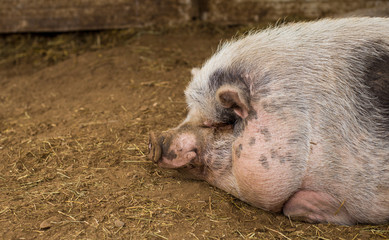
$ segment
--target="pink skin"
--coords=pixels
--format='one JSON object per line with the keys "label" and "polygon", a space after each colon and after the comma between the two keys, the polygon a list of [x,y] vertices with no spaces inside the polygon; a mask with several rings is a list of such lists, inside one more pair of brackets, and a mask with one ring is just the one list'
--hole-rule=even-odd
{"label": "pink skin", "polygon": [[195,149],[196,151],[196,136],[189,132],[185,132],[181,134],[175,134],[173,138],[168,132],[165,132],[164,140],[161,144],[166,145],[165,141],[170,140],[168,148],[163,155],[161,149],[156,143],[157,141],[153,133],[150,134],[150,141],[149,145],[150,151],[150,157],[157,163],[159,167],[166,168],[179,168],[183,167],[195,159],[197,155]]}
{"label": "pink skin", "polygon": [[293,216],[294,218],[303,220],[309,222],[313,223],[324,222],[334,222],[347,225],[356,223],[354,219],[352,218],[344,207],[345,201],[341,202],[336,201],[335,199],[328,194],[324,193],[311,191],[307,190],[300,190],[291,197],[286,203],[283,208],[283,213],[288,216]]}
{"label": "pink skin", "polygon": [[299,125],[293,121],[293,115],[287,117],[288,121],[268,113],[259,104],[253,107],[257,110],[257,117],[248,120],[244,129],[232,144],[232,154],[225,162],[232,161],[232,168],[226,173],[221,173],[219,169],[213,169],[212,163],[214,159],[210,159],[206,152],[212,149],[213,142],[217,139],[222,139],[228,135],[232,137],[232,127],[218,126],[208,120],[197,119],[198,124],[187,120],[177,128],[163,133],[157,140],[152,132],[150,138],[150,158],[161,167],[166,168],[177,169],[188,174],[197,179],[203,179],[214,185],[259,208],[275,212],[283,211],[285,215],[298,218],[310,222],[334,222],[344,224],[351,224],[355,223],[341,202],[327,194],[319,191],[310,189],[312,178],[309,173],[308,159],[314,160],[318,157],[317,152],[310,149],[298,149],[287,142],[292,136],[292,129]]}
{"label": "pink skin", "polygon": [[[286,142],[293,136],[290,136],[290,130],[298,126],[298,122],[293,122],[293,116],[289,116],[287,122],[270,114],[266,113],[259,104],[254,108],[259,110],[257,118],[249,121],[244,131],[238,139],[233,143],[233,174],[239,187],[239,198],[257,207],[267,210],[278,212],[282,210],[285,215],[310,222],[334,222],[347,225],[355,224],[355,220],[352,218],[344,207],[345,201],[341,202],[324,192],[309,190],[312,184],[313,176],[309,176],[311,171],[307,162],[311,162],[320,163],[320,144],[315,145],[316,150],[311,149],[297,149]],[[287,161],[282,162],[270,153],[276,151],[276,155],[281,156],[289,155],[293,161]],[[266,128],[271,135],[271,138],[260,133]],[[238,158],[236,151],[239,147],[239,144],[243,146]],[[249,144],[252,138],[256,139],[255,144]],[[261,155],[264,160],[266,157],[266,163],[259,160]]]}
{"label": "pink skin", "polygon": [[160,167],[172,169],[177,169],[182,171],[196,179],[206,180],[201,168],[204,164],[204,153],[206,145],[202,143],[212,141],[211,137],[213,128],[200,127],[198,126],[194,127],[189,124],[182,124],[177,128],[163,132],[157,139],[152,131],[150,134],[149,150],[150,152],[148,157]]}
{"label": "pink skin", "polygon": [[195,159],[197,155],[195,151],[194,150],[196,147],[196,138],[194,134],[188,133],[182,133],[173,139],[169,148],[169,152],[172,151],[177,155],[176,160],[174,161],[163,156],[162,157],[161,161],[158,162],[158,165],[163,168],[179,168],[184,166]]}
{"label": "pink skin", "polygon": [[[298,155],[292,147],[288,146],[287,141],[290,137],[288,133],[291,126],[267,113],[258,106],[257,109],[259,109],[257,119],[253,119],[248,122],[243,133],[234,143],[233,148],[233,173],[237,180],[240,194],[240,198],[255,206],[263,209],[277,212],[281,211],[283,205],[289,198],[301,186],[302,180],[302,175],[298,175],[292,167],[290,162],[286,161],[282,163],[278,158],[272,157],[271,152],[276,152],[278,156],[285,156],[288,154],[294,156]],[[237,156],[236,150],[240,145],[244,146]],[[250,139],[256,139],[255,143],[250,145]],[[266,137],[266,133],[272,134]],[[306,169],[298,169],[303,172]]]}

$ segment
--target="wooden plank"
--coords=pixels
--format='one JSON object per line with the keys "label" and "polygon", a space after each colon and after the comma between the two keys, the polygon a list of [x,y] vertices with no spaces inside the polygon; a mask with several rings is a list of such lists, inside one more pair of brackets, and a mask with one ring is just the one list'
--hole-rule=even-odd
{"label": "wooden plank", "polygon": [[0,0],[0,32],[30,32],[63,31],[90,30],[114,28],[124,28],[138,26],[144,26],[156,24],[172,24],[185,21],[191,18],[192,11],[190,1],[172,0],[71,0]]}
{"label": "wooden plank", "polygon": [[[389,0],[324,0],[234,0],[230,1],[208,0],[208,4],[207,11],[202,13],[203,20],[219,24],[253,23],[267,21],[276,21],[288,17],[299,19],[309,18],[314,19],[326,17],[347,15],[344,14],[357,10],[357,16],[384,16],[385,12],[389,12]],[[357,9],[369,9],[373,10],[368,13],[362,10]]]}
{"label": "wooden plank", "polygon": [[[300,18],[316,18],[328,16],[338,16],[348,12],[363,8],[389,9],[389,0],[346,0],[342,1],[336,0],[0,0],[0,33],[25,32],[49,32],[108,29],[149,26],[154,25],[171,25],[184,23],[195,19],[220,24],[240,24],[282,20],[285,16]],[[383,10],[381,14],[387,14]]]}

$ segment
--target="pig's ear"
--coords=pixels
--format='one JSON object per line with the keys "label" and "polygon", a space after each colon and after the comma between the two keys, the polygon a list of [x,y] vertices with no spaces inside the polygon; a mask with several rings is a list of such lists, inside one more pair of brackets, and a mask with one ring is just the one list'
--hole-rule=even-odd
{"label": "pig's ear", "polygon": [[219,103],[224,107],[233,109],[236,114],[243,119],[245,119],[248,115],[249,107],[248,102],[244,95],[242,90],[239,88],[235,86],[228,85],[224,85],[219,88],[216,93],[216,98]]}

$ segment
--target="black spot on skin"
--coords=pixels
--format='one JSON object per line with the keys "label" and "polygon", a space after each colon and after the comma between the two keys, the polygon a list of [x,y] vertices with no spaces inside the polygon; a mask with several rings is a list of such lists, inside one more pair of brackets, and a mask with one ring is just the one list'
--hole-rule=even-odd
{"label": "black spot on skin", "polygon": [[385,122],[383,122],[388,130],[389,126],[389,51],[383,47],[387,44],[382,41],[374,41],[365,43],[365,47],[373,50],[364,52],[377,52],[380,54],[373,55],[373,54],[365,56],[364,60],[367,65],[363,78],[364,82],[368,86],[368,91],[372,97],[373,103],[375,106],[384,109],[385,113]]}
{"label": "black spot on skin", "polygon": [[286,155],[287,162],[288,161],[292,161],[293,160],[293,156],[291,152],[287,152]]}
{"label": "black spot on skin", "polygon": [[254,137],[251,137],[249,141],[249,146],[253,146],[255,144],[256,140]]}
{"label": "black spot on skin", "polygon": [[177,159],[177,155],[174,150],[171,150],[167,155],[166,153],[166,158],[171,161],[175,159],[176,157]]}
{"label": "black spot on skin", "polygon": [[[355,74],[354,78],[365,86],[350,83],[349,88],[352,89],[358,98],[352,102],[356,107],[358,115],[356,119],[361,127],[365,127],[369,128],[368,123],[374,123],[378,130],[375,137],[387,140],[389,139],[389,135],[387,131],[389,127],[389,57],[388,44],[386,40],[375,39],[377,40],[367,41],[356,47],[351,52],[355,55],[350,60],[349,64],[350,68],[349,71]],[[363,69],[363,73],[355,72],[354,69]]]}
{"label": "black spot on skin", "polygon": [[278,155],[277,150],[273,149],[271,149],[271,159],[275,159]]}
{"label": "black spot on skin", "polygon": [[279,155],[279,160],[281,164],[283,164],[287,161],[288,162],[292,162],[293,158],[292,154],[289,152],[288,152],[284,155]]}
{"label": "black spot on skin", "polygon": [[261,155],[259,159],[260,162],[265,169],[269,169],[269,164],[267,160],[267,157],[263,155]]}
{"label": "black spot on skin", "polygon": [[236,153],[237,158],[240,158],[241,151],[243,148],[242,144],[238,144],[240,145],[236,148],[235,154]]}
{"label": "black spot on skin", "polygon": [[267,142],[271,140],[271,134],[268,129],[267,127],[263,127],[265,128],[261,128],[260,131],[260,132],[264,137],[265,142]]}
{"label": "black spot on skin", "polygon": [[241,88],[244,92],[249,93],[247,84],[244,80],[244,72],[239,69],[231,67],[232,68],[226,69],[218,69],[212,73],[209,79],[209,89],[214,92],[215,92],[223,85],[228,84],[235,85]]}
{"label": "black spot on skin", "polygon": [[286,160],[287,159],[283,156],[279,156],[279,160],[281,164],[284,164]]}
{"label": "black spot on skin", "polygon": [[381,52],[380,54],[369,56],[367,56],[368,66],[365,71],[364,79],[367,86],[368,85],[372,93],[378,98],[379,102],[383,104],[384,106],[389,107],[389,93],[388,95],[389,87],[389,51],[388,51],[382,47],[386,44],[377,40],[376,42],[367,43],[367,45],[371,45],[373,49],[375,49]]}
{"label": "black spot on skin", "polygon": [[290,145],[294,145],[298,143],[299,141],[299,139],[295,138],[291,138],[289,139],[288,139],[287,143]]}

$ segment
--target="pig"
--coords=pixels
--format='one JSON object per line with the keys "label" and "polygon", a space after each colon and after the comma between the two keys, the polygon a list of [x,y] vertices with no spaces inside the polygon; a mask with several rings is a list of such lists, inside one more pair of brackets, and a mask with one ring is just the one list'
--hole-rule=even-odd
{"label": "pig", "polygon": [[245,36],[222,44],[215,53],[201,68],[192,70],[193,78],[185,92],[188,109],[188,115],[179,126],[159,134],[150,133],[149,156],[159,167],[177,170],[196,179],[204,180],[213,185],[254,206],[268,211],[279,212],[294,219],[315,223],[327,223],[350,225],[359,223],[380,224],[388,222],[389,216],[389,18],[364,18],[324,19],[318,21],[294,23],[249,33]]}

